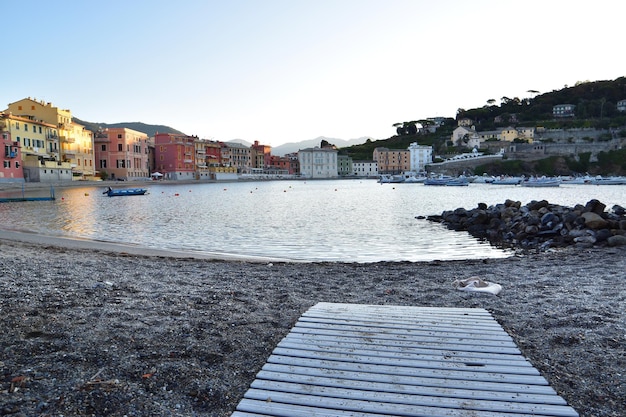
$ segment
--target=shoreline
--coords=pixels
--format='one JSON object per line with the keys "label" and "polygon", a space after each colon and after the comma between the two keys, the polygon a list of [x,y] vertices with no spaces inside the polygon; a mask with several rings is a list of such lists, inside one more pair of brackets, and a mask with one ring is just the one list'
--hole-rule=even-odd
{"label": "shoreline", "polygon": [[15,242],[47,246],[54,246],[68,249],[89,250],[114,254],[181,259],[213,260],[220,261],[240,261],[254,263],[282,262],[293,263],[302,263],[303,261],[279,258],[245,255],[211,252],[199,252],[168,249],[159,249],[136,245],[70,237],[52,236],[29,232],[4,229],[0,228],[2,235],[2,239]]}
{"label": "shoreline", "polygon": [[[230,416],[278,342],[286,335],[303,312],[319,301],[363,304],[485,308],[495,317],[526,357],[558,393],[583,417],[616,417],[622,415],[626,388],[626,323],[624,273],[626,269],[626,248],[569,249],[504,258],[458,261],[351,263],[250,262],[246,260],[200,259],[152,251],[129,252],[125,246],[92,245],[85,242],[30,236],[25,240],[9,240],[9,235],[0,241],[0,310],[4,316],[0,326],[0,340],[4,356],[0,362],[4,377],[0,387],[3,397],[2,412],[14,415],[110,415]],[[455,290],[453,281],[473,276],[502,285],[503,291],[497,296]]]}

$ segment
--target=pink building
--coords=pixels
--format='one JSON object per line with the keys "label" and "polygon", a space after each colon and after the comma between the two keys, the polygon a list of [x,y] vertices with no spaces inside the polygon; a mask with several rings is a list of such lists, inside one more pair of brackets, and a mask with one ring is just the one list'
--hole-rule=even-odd
{"label": "pink building", "polygon": [[0,151],[0,159],[2,159],[2,165],[0,165],[0,182],[24,182],[23,169],[21,165],[22,162],[21,149],[18,142],[12,141],[10,133],[3,128],[2,121],[0,121],[0,146],[2,147]]}
{"label": "pink building", "polygon": [[195,158],[195,145],[196,137],[177,134],[163,133],[157,133],[154,138],[155,148],[155,170],[163,174],[163,179],[179,180],[196,179]]}
{"label": "pink building", "polygon": [[94,137],[95,151],[95,157],[97,168],[102,177],[110,179],[118,179],[133,180],[149,178],[149,162],[148,137],[145,133],[126,128],[109,128]]}

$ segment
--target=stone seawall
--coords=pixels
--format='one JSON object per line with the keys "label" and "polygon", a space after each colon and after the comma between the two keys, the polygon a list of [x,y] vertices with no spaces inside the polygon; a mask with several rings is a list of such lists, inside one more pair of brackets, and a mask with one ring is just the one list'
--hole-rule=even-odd
{"label": "stone seawall", "polygon": [[551,204],[544,200],[531,202],[524,206],[518,201],[507,200],[503,203],[491,206],[481,203],[474,209],[457,208],[451,211],[445,211],[440,215],[427,216],[428,220],[442,223],[452,230],[469,232],[473,236],[501,246],[528,249],[546,249],[552,247],[562,247],[574,245],[581,247],[606,246],[626,246],[626,211],[623,207],[616,205],[606,212],[606,205],[597,200],[591,200],[587,204],[570,207]]}

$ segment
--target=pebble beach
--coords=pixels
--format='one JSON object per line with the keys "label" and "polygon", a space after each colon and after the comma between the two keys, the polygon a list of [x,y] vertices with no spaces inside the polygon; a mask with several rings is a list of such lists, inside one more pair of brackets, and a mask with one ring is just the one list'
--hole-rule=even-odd
{"label": "pebble beach", "polygon": [[[623,247],[581,249],[573,247],[495,259],[413,263],[293,263],[262,260],[197,258],[182,254],[0,231],[0,353],[0,416],[230,416],[275,346],[288,332],[303,312],[318,302],[445,307],[477,307],[487,309],[514,340],[521,351],[581,417],[623,416],[626,408],[626,251]],[[499,295],[458,291],[453,282],[473,276],[502,285]]]}

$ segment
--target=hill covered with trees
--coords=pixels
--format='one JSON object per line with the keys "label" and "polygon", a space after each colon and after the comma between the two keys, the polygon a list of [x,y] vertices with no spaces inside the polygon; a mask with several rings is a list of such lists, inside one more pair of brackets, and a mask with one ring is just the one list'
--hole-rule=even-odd
{"label": "hill covered with trees", "polygon": [[[366,143],[339,149],[340,153],[351,156],[355,160],[371,160],[375,147],[386,147],[392,149],[406,149],[413,141],[419,144],[433,146],[434,155],[452,154],[467,151],[453,146],[449,141],[458,120],[465,118],[471,119],[477,130],[492,130],[508,126],[523,127],[543,127],[547,129],[595,128],[602,129],[617,129],[621,131],[620,135],[626,135],[626,113],[617,111],[617,102],[626,98],[626,77],[621,77],[611,81],[590,81],[578,82],[573,86],[544,93],[533,90],[528,90],[529,98],[501,97],[498,105],[496,99],[488,99],[483,107],[471,109],[458,109],[455,117],[446,118],[433,134],[424,129],[414,128],[430,122],[418,118],[414,120],[391,124],[390,127],[396,129],[396,134],[387,139],[369,140]],[[613,151],[599,154],[597,162],[590,162],[589,155],[581,155],[577,158],[552,157],[542,161],[527,162],[517,161],[504,161],[497,166],[484,167],[484,172],[513,174],[522,173],[533,173],[549,175],[553,173],[592,172],[602,173],[613,172],[620,175],[626,174],[626,152]],[[555,119],[552,115],[552,107],[558,104],[575,104],[575,118]]]}
{"label": "hill covered with trees", "polygon": [[127,122],[107,124],[108,123],[99,123],[84,121],[73,116],[73,120],[77,123],[82,125],[95,134],[107,128],[126,128],[145,133],[150,137],[154,136],[157,133],[163,133],[184,134],[184,133],[165,125],[154,125],[137,122]]}

